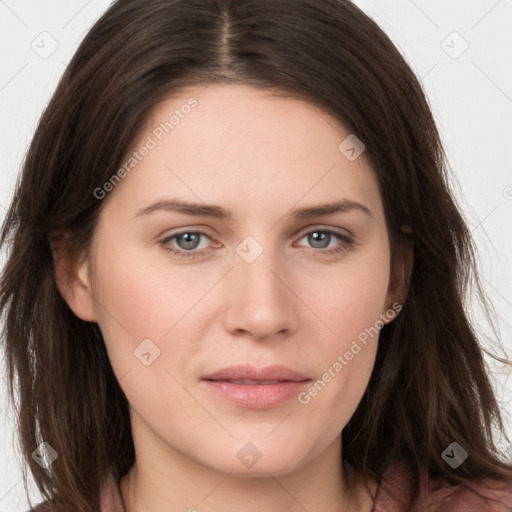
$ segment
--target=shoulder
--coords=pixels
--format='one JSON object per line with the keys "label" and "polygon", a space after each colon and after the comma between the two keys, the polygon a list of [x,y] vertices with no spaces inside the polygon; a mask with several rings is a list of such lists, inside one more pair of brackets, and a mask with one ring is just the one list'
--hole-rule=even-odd
{"label": "shoulder", "polygon": [[433,480],[428,478],[426,470],[421,476],[418,493],[414,495],[414,481],[413,476],[405,464],[396,462],[392,464],[384,474],[378,489],[375,503],[374,512],[417,512],[425,510],[432,512],[512,512],[512,478],[505,480],[496,480],[484,478],[473,480],[466,479],[457,485],[452,485],[444,480]]}
{"label": "shoulder", "polygon": [[460,507],[468,512],[476,511],[497,512],[512,512],[512,478],[505,480],[482,479],[474,480],[465,480],[457,486],[447,486],[436,491],[432,491],[433,503],[439,508],[433,509],[441,511],[445,509],[443,507],[447,503],[452,507]]}

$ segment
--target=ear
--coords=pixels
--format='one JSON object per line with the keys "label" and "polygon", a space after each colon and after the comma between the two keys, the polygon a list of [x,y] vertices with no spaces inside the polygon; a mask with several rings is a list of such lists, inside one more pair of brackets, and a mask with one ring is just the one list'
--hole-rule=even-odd
{"label": "ear", "polygon": [[413,267],[413,244],[412,229],[408,226],[402,226],[400,230],[404,233],[396,244],[396,248],[394,256],[391,262],[390,277],[386,302],[386,311],[394,310],[394,314],[386,323],[394,319],[402,308],[407,297],[410,279]]}
{"label": "ear", "polygon": [[73,255],[68,242],[69,238],[69,234],[60,232],[57,234],[53,234],[50,243],[53,258],[56,282],[58,288],[62,296],[76,316],[85,321],[93,322],[97,321],[97,317],[94,300],[89,280],[89,261],[84,258],[79,258]]}

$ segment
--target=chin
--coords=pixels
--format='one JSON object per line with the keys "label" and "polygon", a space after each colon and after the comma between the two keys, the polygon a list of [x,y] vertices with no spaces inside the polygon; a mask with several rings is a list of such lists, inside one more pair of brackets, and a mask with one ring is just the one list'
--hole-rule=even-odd
{"label": "chin", "polygon": [[205,452],[203,450],[201,463],[223,473],[228,473],[237,478],[268,478],[269,473],[275,476],[288,474],[299,468],[304,464],[308,454],[300,451],[304,449],[304,444],[292,444],[281,439],[276,439],[277,443],[271,443],[265,440],[243,441],[232,443],[230,447],[219,447],[221,453],[211,453],[208,461],[204,459]]}

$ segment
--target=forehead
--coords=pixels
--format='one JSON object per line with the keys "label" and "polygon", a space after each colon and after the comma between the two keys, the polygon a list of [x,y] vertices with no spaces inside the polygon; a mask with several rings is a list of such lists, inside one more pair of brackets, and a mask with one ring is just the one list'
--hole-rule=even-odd
{"label": "forehead", "polygon": [[231,210],[252,215],[251,206],[274,210],[278,215],[277,206],[289,207],[301,201],[304,205],[347,198],[371,204],[378,209],[381,204],[376,177],[364,157],[364,152],[356,159],[347,158],[347,138],[353,137],[338,120],[311,103],[268,91],[260,90],[244,85],[221,85],[188,87],[161,101],[150,113],[135,138],[131,151],[138,153],[137,162],[112,194],[127,207],[140,208],[143,202],[163,195],[217,204],[223,203]]}

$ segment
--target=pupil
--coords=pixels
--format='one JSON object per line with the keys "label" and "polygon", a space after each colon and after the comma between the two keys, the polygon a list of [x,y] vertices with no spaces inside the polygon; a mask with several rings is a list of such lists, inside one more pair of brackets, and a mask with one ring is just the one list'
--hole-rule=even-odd
{"label": "pupil", "polygon": [[194,249],[197,244],[198,236],[197,234],[193,233],[186,233],[182,235],[181,234],[181,239],[185,240],[184,241],[184,245],[183,249]]}
{"label": "pupil", "polygon": [[310,240],[310,243],[314,246],[315,243],[320,242],[321,246],[320,248],[324,248],[327,246],[321,244],[323,240],[325,243],[325,239],[330,236],[328,233],[320,232],[314,232],[309,236],[313,237],[313,241]]}

